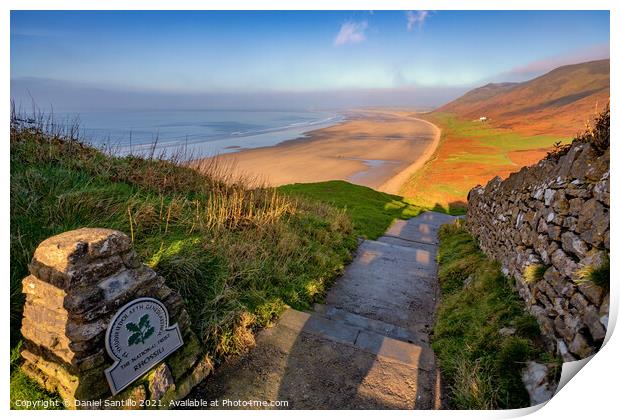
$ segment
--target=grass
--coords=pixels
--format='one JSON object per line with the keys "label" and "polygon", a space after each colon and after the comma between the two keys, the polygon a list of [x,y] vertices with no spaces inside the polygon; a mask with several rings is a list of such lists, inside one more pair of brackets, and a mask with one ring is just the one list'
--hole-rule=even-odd
{"label": "grass", "polygon": [[583,284],[592,283],[602,288],[608,294],[610,287],[610,260],[608,255],[607,255],[600,266],[587,265],[580,268],[577,272],[577,278],[578,276],[577,284]]}
{"label": "grass", "polygon": [[[22,371],[19,366],[21,362],[21,358],[19,352],[21,345],[20,343],[11,350],[10,367],[10,409],[58,409],[62,408],[62,402],[57,396],[43,390]],[[32,402],[40,402],[40,405],[33,407],[24,407],[22,404],[27,401]]]}
{"label": "grass", "polygon": [[[510,280],[503,276],[497,264],[488,260],[480,250],[474,238],[465,229],[461,221],[454,224],[443,226],[440,231],[439,266],[439,278],[442,296],[433,333],[433,348],[437,355],[441,369],[449,389],[450,407],[457,409],[499,409],[524,407],[529,405],[529,397],[519,376],[527,360],[536,360],[554,364],[559,369],[560,363],[543,349],[536,320],[525,311],[523,302],[513,288]],[[499,332],[504,326],[516,329],[515,335],[502,336]]]}
{"label": "grass", "polygon": [[371,239],[375,239],[382,235],[394,219],[408,219],[417,215],[425,209],[418,206],[399,196],[379,192],[370,188],[349,183],[345,181],[328,181],[326,182],[292,184],[279,187],[281,192],[292,197],[299,197],[328,204],[337,208],[343,209],[350,218],[353,224],[353,228],[357,235]]}
{"label": "grass", "polygon": [[[11,220],[10,235],[11,345],[14,349],[19,342],[23,300],[20,281],[27,275],[27,266],[38,244],[50,236],[81,227],[103,227],[117,229],[131,235],[134,247],[141,259],[166,278],[168,284],[182,295],[190,311],[193,329],[201,337],[204,350],[218,363],[231,355],[243,352],[252,344],[254,332],[272,322],[288,306],[305,310],[323,296],[330,283],[343,269],[357,243],[356,234],[347,213],[327,204],[230,179],[227,171],[216,164],[206,167],[189,168],[177,162],[150,157],[115,157],[73,140],[78,130],[53,131],[41,121],[21,120],[13,114],[11,130]],[[21,372],[15,360],[11,380],[12,398],[21,395],[34,399],[42,397]],[[406,215],[409,210],[396,208],[401,204],[395,198],[393,214]],[[363,230],[370,232],[371,219]]]}
{"label": "grass", "polygon": [[543,279],[543,276],[548,267],[542,264],[531,264],[524,268],[523,277],[525,282],[532,284],[537,282]]}
{"label": "grass", "polygon": [[470,163],[479,163],[487,165],[510,165],[513,163],[505,155],[501,154],[493,155],[462,152],[463,153],[457,153],[446,159],[447,162]]}
{"label": "grass", "polygon": [[463,120],[450,113],[433,113],[427,115],[427,119],[440,127],[442,131],[440,143],[432,158],[404,184],[401,190],[401,194],[420,206],[431,207],[437,204],[444,207],[465,208],[468,192],[478,184],[483,185],[497,175],[504,177],[526,165],[533,164],[545,156],[558,140],[565,141],[553,136],[525,135],[513,130],[494,128],[491,124]]}

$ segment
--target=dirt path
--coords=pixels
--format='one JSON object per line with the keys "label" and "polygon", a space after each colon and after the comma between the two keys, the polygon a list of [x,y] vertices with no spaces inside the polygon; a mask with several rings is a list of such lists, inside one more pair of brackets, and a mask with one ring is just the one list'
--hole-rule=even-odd
{"label": "dirt path", "polygon": [[406,181],[430,159],[439,145],[441,136],[441,130],[435,125],[425,120],[414,118],[411,119],[425,123],[432,127],[433,133],[433,140],[424,151],[413,163],[381,185],[378,189],[380,191],[392,194],[400,194],[400,190]]}
{"label": "dirt path", "polygon": [[436,258],[439,226],[453,220],[453,216],[432,212],[427,212],[407,221],[396,221],[378,241],[367,240],[362,243],[354,260],[328,294],[325,305],[317,305],[312,313],[288,309],[275,327],[263,330],[257,337],[257,345],[248,355],[224,366],[202,384],[190,397],[206,400],[231,401],[286,401],[290,409],[426,409],[441,408],[442,400],[440,381],[428,335],[432,326],[438,294]]}

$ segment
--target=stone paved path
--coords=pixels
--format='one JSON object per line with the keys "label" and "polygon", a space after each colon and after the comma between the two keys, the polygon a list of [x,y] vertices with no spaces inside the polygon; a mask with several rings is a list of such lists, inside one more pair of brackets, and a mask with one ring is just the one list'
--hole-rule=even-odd
{"label": "stone paved path", "polygon": [[329,292],[324,306],[316,304],[313,312],[286,311],[276,326],[264,330],[258,335],[256,347],[246,356],[224,366],[204,382],[190,398],[269,401],[284,400],[294,409],[426,409],[441,408],[442,401],[440,381],[428,335],[432,325],[438,295],[436,255],[439,225],[453,221],[452,216],[434,212],[427,212],[407,221],[396,221],[378,241],[367,240],[360,245],[356,257]]}

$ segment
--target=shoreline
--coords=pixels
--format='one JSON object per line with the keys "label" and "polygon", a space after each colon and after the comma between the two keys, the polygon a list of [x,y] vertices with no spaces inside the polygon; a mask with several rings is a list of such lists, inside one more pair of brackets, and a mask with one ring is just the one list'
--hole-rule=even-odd
{"label": "shoreline", "polygon": [[379,187],[379,191],[397,195],[400,195],[401,188],[410,177],[429,161],[439,146],[441,137],[441,129],[434,124],[426,120],[420,118],[416,118],[417,120],[422,121],[430,125],[433,129],[434,133],[434,137],[433,141],[419,158],[402,171],[397,174]]}
{"label": "shoreline", "polygon": [[402,184],[433,155],[439,143],[440,129],[411,111],[377,110],[364,110],[349,113],[346,120],[332,126],[310,131],[299,137],[281,142],[276,145],[235,151],[208,158],[198,159],[196,163],[216,160],[234,171],[233,178],[255,179],[264,180],[264,185],[277,186],[286,184],[318,182],[339,179],[397,195]]}

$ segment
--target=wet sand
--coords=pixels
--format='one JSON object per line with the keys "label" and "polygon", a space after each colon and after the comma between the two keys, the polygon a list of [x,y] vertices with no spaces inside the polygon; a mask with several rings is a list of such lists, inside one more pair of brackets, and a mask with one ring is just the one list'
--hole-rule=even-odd
{"label": "wet sand", "polygon": [[419,118],[412,112],[380,110],[365,110],[351,114],[345,123],[310,132],[303,138],[287,141],[275,146],[259,148],[224,154],[217,157],[218,161],[234,167],[237,175],[259,179],[273,186],[294,183],[315,182],[338,179],[392,193],[398,193],[401,185],[431,156],[439,142],[439,129],[432,124]]}

